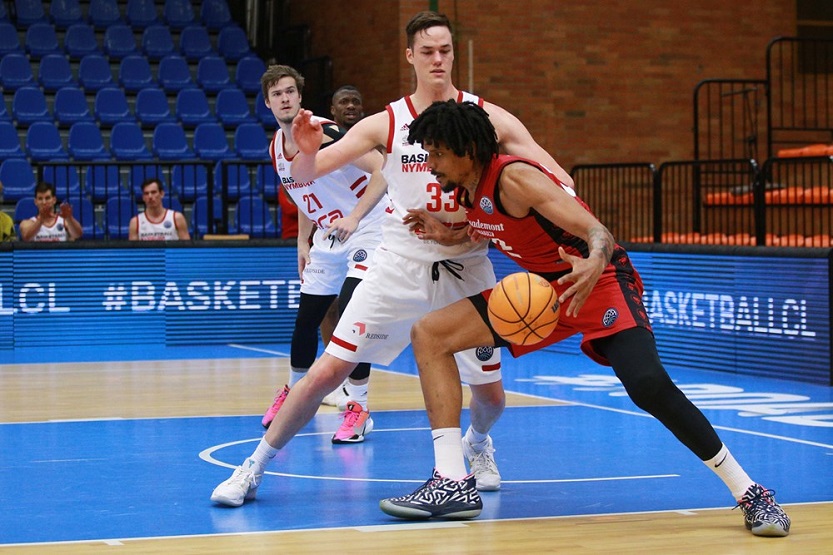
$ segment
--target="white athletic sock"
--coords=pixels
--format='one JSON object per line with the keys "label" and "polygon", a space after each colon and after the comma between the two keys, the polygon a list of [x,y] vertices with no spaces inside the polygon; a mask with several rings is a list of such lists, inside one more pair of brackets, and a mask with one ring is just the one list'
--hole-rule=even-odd
{"label": "white athletic sock", "polygon": [[274,448],[263,438],[262,438],[252,455],[246,459],[242,465],[244,469],[250,470],[257,475],[261,475],[270,461],[276,456],[278,449]]}
{"label": "white athletic sock", "polygon": [[462,449],[462,433],[460,428],[443,428],[432,430],[432,434],[435,460],[435,468],[439,474],[446,478],[454,480],[461,480],[468,475],[464,461]]}
{"label": "white athletic sock", "polygon": [[486,446],[487,441],[489,437],[489,433],[481,433],[477,431],[470,425],[468,428],[465,436],[469,444],[473,447],[474,451],[478,453],[483,451]]}
{"label": "white athletic sock", "polygon": [[747,490],[754,483],[729,451],[724,443],[716,456],[703,462],[709,468],[726,484],[735,500],[739,500]]}
{"label": "white athletic sock", "polygon": [[367,383],[359,385],[351,383],[348,379],[344,385],[349,401],[354,401],[360,404],[365,411],[369,411],[368,404],[368,385]]}
{"label": "white athletic sock", "polygon": [[290,372],[288,386],[291,388],[307,374],[308,368],[299,368],[291,367]]}

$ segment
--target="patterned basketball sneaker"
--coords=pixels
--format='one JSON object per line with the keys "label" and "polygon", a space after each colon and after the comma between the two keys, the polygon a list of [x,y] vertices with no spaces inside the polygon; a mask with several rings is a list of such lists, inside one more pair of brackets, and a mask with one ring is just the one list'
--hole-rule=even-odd
{"label": "patterned basketball sneaker", "polygon": [[494,451],[495,451],[491,437],[487,438],[486,447],[478,454],[464,435],[462,440],[463,450],[466,457],[469,463],[471,472],[474,474],[476,481],[476,489],[480,491],[496,491],[500,489],[501,479],[494,457]]}
{"label": "patterned basketball sneaker", "polygon": [[341,415],[343,419],[342,424],[332,438],[332,444],[356,443],[363,442],[366,435],[372,431],[373,427],[373,421],[370,417],[369,412],[365,411],[359,403],[352,401],[348,401],[346,410]]}
{"label": "patterned basketball sneaker", "polygon": [[262,479],[262,475],[258,476],[240,466],[234,472],[231,477],[217,486],[214,490],[211,496],[211,501],[220,504],[232,507],[239,507],[246,501],[255,499],[257,489]]}
{"label": "patterned basketball sneaker", "polygon": [[774,491],[765,489],[760,484],[752,484],[734,508],[740,507],[743,511],[746,528],[758,536],[777,536],[782,537],[788,535],[791,523],[790,519],[774,498]]}
{"label": "patterned basketball sneaker", "polygon": [[262,419],[262,423],[263,427],[268,429],[285,400],[290,390],[289,385],[284,385],[283,389],[279,391],[269,409],[267,410]]}
{"label": "patterned basketball sneaker", "polygon": [[483,509],[482,501],[475,487],[475,479],[472,474],[459,481],[442,477],[435,469],[431,478],[411,494],[399,497],[380,500],[380,509],[388,515],[405,519],[426,519],[434,517],[452,519],[466,519],[478,517]]}

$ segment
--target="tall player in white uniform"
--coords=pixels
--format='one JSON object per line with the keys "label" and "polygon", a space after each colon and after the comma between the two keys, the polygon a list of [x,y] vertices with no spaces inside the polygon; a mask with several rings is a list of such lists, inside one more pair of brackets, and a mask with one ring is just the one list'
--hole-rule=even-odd
{"label": "tall player in white uniform", "polygon": [[[383,169],[394,211],[383,222],[383,242],[376,253],[375,265],[356,290],[326,350],[287,397],[280,414],[251,456],[228,479],[213,490],[212,501],[236,507],[254,498],[267,463],[314,415],[320,400],[350,372],[359,360],[387,365],[408,345],[411,324],[421,315],[494,285],[494,274],[482,243],[445,247],[412,234],[403,222],[409,208],[424,208],[464,237],[466,233],[465,215],[451,194],[442,192],[428,170],[425,151],[407,144],[407,124],[434,101],[452,99],[482,101],[455,88],[451,80],[454,55],[450,22],[446,16],[432,12],[422,12],[413,17],[406,27],[407,40],[406,59],[413,66],[418,83],[415,92],[357,123],[334,145],[318,151],[323,129],[310,112],[302,110],[294,120],[292,133],[301,151],[292,162],[292,175],[303,182],[326,174],[381,146],[388,152]],[[499,351],[488,348],[462,352],[457,360],[462,379],[471,386],[471,424],[464,437],[460,427],[433,430],[435,444],[462,442],[479,490],[499,489],[500,479],[488,433],[503,411],[505,400],[500,374]],[[491,103],[482,103],[495,125],[502,148],[509,153],[529,157],[551,168],[566,184],[573,184],[568,174],[536,143],[519,119]],[[436,465],[448,469],[445,478],[461,482],[469,475],[464,462],[454,459]]]}
{"label": "tall player in white uniform", "polygon": [[141,186],[143,202],[146,209],[140,214],[130,219],[128,240],[159,241],[190,240],[190,234],[187,227],[187,221],[182,213],[165,207],[163,201],[165,195],[162,183],[155,177],[145,179]]}
{"label": "tall player in white uniform", "polygon": [[[302,182],[294,181],[288,168],[298,149],[291,137],[291,123],[301,109],[304,78],[297,70],[285,65],[271,65],[261,78],[265,102],[273,113],[279,125],[269,149],[274,167],[286,192],[298,208],[298,267],[302,280],[300,301],[291,343],[289,382],[280,389],[262,420],[263,427],[268,428],[292,388],[304,376],[316,358],[318,342],[318,328],[337,294],[342,308],[348,303],[354,289],[371,265],[376,248],[381,240],[381,223],[388,203],[379,201],[385,194],[385,184],[381,172],[383,157],[379,152],[368,153],[357,161],[318,179]],[[345,386],[350,395],[341,425],[332,438],[332,443],[358,443],[373,428],[367,407],[367,390],[365,386],[355,388],[349,381]],[[322,138],[321,148],[327,148],[344,133],[333,121],[316,118],[328,131]],[[354,372],[365,383],[370,371],[369,364],[361,363]],[[309,236],[315,227],[312,247],[303,239]]]}
{"label": "tall player in white uniform", "polygon": [[39,182],[35,188],[35,196],[34,201],[38,209],[38,215],[20,222],[20,233],[22,241],[41,242],[60,242],[75,241],[82,236],[83,230],[80,224],[73,216],[72,206],[66,201],[61,204],[57,214],[55,210],[57,199],[54,185],[46,182]]}

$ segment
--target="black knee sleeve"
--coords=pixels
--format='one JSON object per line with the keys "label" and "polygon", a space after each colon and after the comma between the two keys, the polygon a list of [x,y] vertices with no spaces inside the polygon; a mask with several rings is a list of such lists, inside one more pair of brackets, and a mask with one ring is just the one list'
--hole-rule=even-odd
{"label": "black knee sleeve", "polygon": [[722,444],[714,429],[702,413],[675,385],[661,363],[653,336],[646,328],[633,328],[608,337],[595,340],[594,347],[610,361],[614,371],[632,400],[637,406],[655,417],[664,425],[684,444],[702,460],[706,460],[717,454]]}
{"label": "black knee sleeve", "polygon": [[309,368],[314,362],[318,349],[318,329],[329,307],[336,295],[310,295],[302,292],[292,337],[290,362],[293,367],[300,368]]}

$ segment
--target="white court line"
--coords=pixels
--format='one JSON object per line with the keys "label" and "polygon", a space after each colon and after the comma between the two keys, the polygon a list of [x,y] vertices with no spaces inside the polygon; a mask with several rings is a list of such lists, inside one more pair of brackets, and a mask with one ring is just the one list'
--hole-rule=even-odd
{"label": "white court line", "polygon": [[290,355],[289,353],[254,347],[238,344],[228,344],[227,346],[229,347],[256,352],[259,352],[278,356],[289,357]]}
{"label": "white court line", "polygon": [[[661,474],[659,475],[640,475],[599,477],[564,479],[514,480],[501,480],[501,484],[539,484],[596,482],[650,479],[677,478],[681,476],[677,474]],[[423,483],[425,479],[387,479],[381,478],[310,475],[270,471],[265,471],[264,474],[283,477],[330,481],[373,483]],[[240,440],[217,445],[207,448],[199,453],[199,458],[210,464],[236,470],[237,465],[229,464],[214,458],[213,453],[227,447],[239,445],[246,443],[257,443],[263,438],[259,437],[250,439]],[[374,429],[374,433],[418,431],[425,431],[429,428],[398,428],[394,429]],[[295,437],[330,435],[330,432],[312,432],[295,435]]]}

